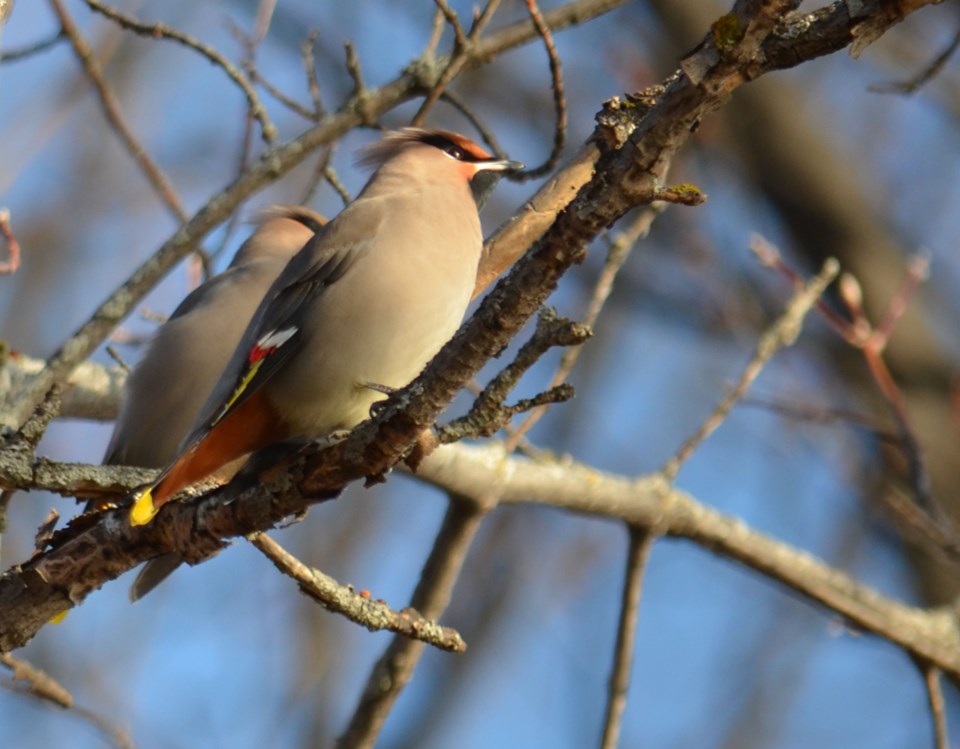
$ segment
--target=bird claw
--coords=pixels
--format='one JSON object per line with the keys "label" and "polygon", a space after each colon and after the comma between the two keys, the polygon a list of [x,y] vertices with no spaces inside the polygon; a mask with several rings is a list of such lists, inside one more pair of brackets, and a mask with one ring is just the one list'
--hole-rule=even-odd
{"label": "bird claw", "polygon": [[397,388],[372,382],[362,383],[362,387],[390,396],[397,391]]}

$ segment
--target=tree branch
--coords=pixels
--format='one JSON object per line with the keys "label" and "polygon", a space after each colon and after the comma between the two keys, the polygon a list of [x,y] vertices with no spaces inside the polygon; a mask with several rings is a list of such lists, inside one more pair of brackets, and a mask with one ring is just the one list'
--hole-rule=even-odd
{"label": "tree branch", "polygon": [[301,591],[334,613],[338,613],[371,631],[385,630],[453,652],[465,652],[466,644],[457,631],[424,618],[415,608],[410,607],[398,612],[393,610],[385,603],[356,592],[352,586],[344,586],[318,570],[308,567],[286,551],[266,534],[256,533],[248,540],[272,562],[279,571],[295,580]]}

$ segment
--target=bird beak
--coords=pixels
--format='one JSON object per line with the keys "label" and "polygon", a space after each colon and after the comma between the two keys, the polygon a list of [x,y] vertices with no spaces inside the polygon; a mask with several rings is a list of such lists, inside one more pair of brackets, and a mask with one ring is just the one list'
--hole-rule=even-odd
{"label": "bird beak", "polygon": [[496,171],[501,172],[518,171],[524,168],[524,164],[518,161],[505,160],[496,160],[476,162],[477,171]]}

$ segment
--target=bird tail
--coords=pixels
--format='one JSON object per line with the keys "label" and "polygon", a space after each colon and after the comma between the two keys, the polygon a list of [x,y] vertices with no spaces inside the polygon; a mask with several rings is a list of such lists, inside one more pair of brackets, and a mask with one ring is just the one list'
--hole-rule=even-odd
{"label": "bird tail", "polygon": [[132,526],[139,526],[148,524],[156,514],[158,510],[153,501],[153,492],[154,486],[150,486],[138,496],[130,512],[130,522]]}

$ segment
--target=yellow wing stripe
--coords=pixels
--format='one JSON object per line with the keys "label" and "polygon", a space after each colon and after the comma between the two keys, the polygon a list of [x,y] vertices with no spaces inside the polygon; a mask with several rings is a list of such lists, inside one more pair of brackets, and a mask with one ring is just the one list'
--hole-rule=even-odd
{"label": "yellow wing stripe", "polygon": [[256,375],[263,362],[266,359],[259,359],[253,362],[230,398],[226,403],[221,411],[221,414],[217,421],[230,410],[230,409],[245,390]]}

